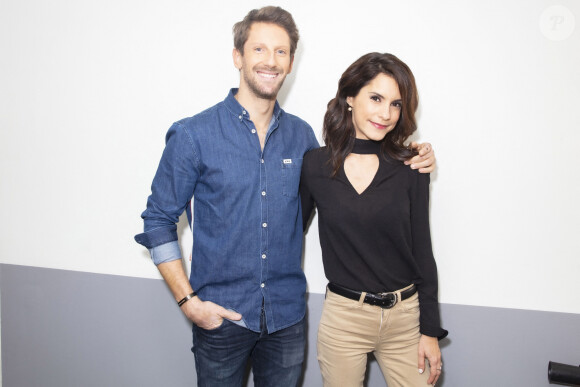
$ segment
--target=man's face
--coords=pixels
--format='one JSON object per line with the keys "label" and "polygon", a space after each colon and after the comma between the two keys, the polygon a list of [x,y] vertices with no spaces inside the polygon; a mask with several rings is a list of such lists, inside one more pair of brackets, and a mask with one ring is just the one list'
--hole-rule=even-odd
{"label": "man's face", "polygon": [[235,66],[240,70],[240,88],[248,88],[250,92],[259,98],[271,100],[275,100],[286,76],[291,71],[293,60],[290,54],[290,37],[282,27],[274,24],[260,22],[252,24],[244,48],[244,55],[235,49],[233,54]]}

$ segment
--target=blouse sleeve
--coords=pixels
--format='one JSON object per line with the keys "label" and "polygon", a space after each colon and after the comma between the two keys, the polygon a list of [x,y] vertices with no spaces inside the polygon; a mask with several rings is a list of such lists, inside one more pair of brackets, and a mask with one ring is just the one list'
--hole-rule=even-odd
{"label": "blouse sleeve", "polygon": [[430,234],[429,215],[429,191],[430,175],[426,174],[414,173],[416,181],[411,190],[411,221],[413,244],[413,255],[419,271],[420,277],[417,282],[419,295],[420,313],[420,330],[422,334],[440,339],[447,337],[448,331],[440,327],[440,319],[438,299],[438,288],[437,267],[433,254]]}
{"label": "blouse sleeve", "polygon": [[303,231],[306,231],[307,226],[310,219],[313,213],[315,204],[309,186],[308,173],[310,169],[310,163],[309,160],[313,159],[308,155],[313,152],[308,152],[304,157],[301,174],[300,185],[299,189],[301,202],[302,215],[303,227]]}

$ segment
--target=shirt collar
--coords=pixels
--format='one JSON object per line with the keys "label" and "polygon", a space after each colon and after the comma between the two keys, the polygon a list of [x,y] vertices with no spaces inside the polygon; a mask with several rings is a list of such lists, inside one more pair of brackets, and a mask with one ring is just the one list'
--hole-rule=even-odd
{"label": "shirt collar", "polygon": [[[241,117],[246,119],[250,119],[249,114],[245,108],[239,103],[235,97],[238,91],[238,88],[232,88],[229,92],[224,102],[229,111],[236,116]],[[278,101],[276,101],[273,112],[273,119],[279,120],[280,116],[283,112],[279,105]]]}

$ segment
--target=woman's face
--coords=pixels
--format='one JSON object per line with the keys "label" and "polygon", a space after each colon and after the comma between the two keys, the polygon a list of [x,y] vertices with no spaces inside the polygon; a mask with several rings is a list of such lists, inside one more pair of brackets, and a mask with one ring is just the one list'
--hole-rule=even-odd
{"label": "woman's face", "polygon": [[401,112],[402,102],[398,86],[395,80],[391,77],[383,73],[381,73],[359,91],[355,97],[347,97],[346,101],[352,108],[352,118],[356,133],[356,138],[378,141],[382,140],[386,135],[390,131],[395,127],[399,119]]}

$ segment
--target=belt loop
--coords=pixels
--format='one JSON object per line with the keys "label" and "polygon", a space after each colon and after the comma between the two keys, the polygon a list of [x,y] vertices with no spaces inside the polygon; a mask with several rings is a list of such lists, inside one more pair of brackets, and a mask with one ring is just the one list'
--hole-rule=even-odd
{"label": "belt loop", "polygon": [[395,293],[397,298],[395,302],[395,304],[402,302],[402,297],[401,293],[406,290],[413,286],[413,284],[407,286],[402,289],[400,289],[394,292]]}
{"label": "belt loop", "polygon": [[361,292],[361,294],[360,298],[358,302],[359,302],[359,306],[362,307],[363,307],[363,305],[365,298],[367,294],[367,292]]}

